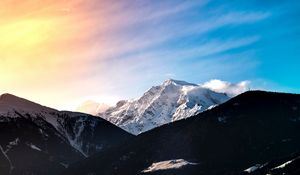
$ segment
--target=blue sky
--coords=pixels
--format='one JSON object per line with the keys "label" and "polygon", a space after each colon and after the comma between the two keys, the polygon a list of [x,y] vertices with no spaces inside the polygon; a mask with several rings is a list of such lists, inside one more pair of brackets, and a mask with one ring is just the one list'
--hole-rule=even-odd
{"label": "blue sky", "polygon": [[[158,84],[166,78],[182,79],[190,82],[199,83],[215,79],[237,82],[247,80],[251,81],[252,88],[289,92],[300,93],[299,59],[300,51],[300,21],[300,1],[215,1],[165,1],[158,3],[154,1],[143,1],[144,4],[132,3],[131,7],[134,12],[136,6],[149,9],[149,20],[143,19],[139,23],[128,26],[128,29],[118,34],[125,35],[130,45],[135,46],[133,50],[120,55],[115,55],[106,62],[108,66],[122,67],[126,62],[130,62],[124,73],[129,79],[121,81],[138,87],[142,90],[154,84]],[[136,92],[135,88],[132,93]]]}
{"label": "blue sky", "polygon": [[[44,2],[38,2],[34,0],[30,0],[17,4],[7,2],[0,7],[6,17],[0,20],[4,30],[0,30],[0,36],[8,41],[0,43],[0,73],[1,93],[8,92],[24,97],[55,108],[72,110],[83,101],[90,100],[112,104],[119,100],[139,97],[151,86],[160,84],[165,80],[171,78],[200,84],[215,79],[236,83],[243,81],[249,81],[252,89],[263,89],[267,90],[300,93],[300,58],[300,1],[294,0],[285,1],[273,0],[264,1],[256,0],[239,1],[211,0],[142,0],[114,1],[96,0],[77,0],[66,2],[48,0]],[[20,39],[19,35],[30,40],[30,49],[25,47],[28,42]],[[19,33],[20,28],[27,29]]]}

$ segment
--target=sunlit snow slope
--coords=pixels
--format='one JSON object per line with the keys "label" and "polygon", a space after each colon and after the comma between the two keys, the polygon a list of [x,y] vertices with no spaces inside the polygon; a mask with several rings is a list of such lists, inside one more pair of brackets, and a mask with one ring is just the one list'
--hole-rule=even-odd
{"label": "sunlit snow slope", "polygon": [[224,93],[218,93],[206,88],[204,88],[200,85],[190,83],[183,81],[168,79],[162,85],[154,86],[144,93],[143,96],[138,99],[126,101],[119,101],[114,108],[113,106],[103,113],[98,114],[103,118],[119,126],[127,131],[136,135],[162,125],[178,120],[190,117],[211,108],[228,100],[230,98]]}

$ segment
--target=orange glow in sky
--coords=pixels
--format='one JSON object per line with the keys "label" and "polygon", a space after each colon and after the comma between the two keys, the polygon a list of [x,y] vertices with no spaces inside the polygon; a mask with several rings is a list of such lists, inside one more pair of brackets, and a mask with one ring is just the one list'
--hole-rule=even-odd
{"label": "orange glow in sky", "polygon": [[[77,84],[74,79],[84,73],[85,64],[90,53],[86,42],[94,33],[92,26],[94,21],[89,19],[81,4],[84,1],[78,0],[69,1],[65,0],[45,0],[41,1],[31,0],[5,0],[0,2],[0,79],[1,93],[8,92],[44,103],[45,105],[56,106],[52,101],[57,101],[57,106],[60,105],[57,97],[74,96],[72,89],[76,89]],[[63,89],[71,93],[60,93],[59,89]]]}

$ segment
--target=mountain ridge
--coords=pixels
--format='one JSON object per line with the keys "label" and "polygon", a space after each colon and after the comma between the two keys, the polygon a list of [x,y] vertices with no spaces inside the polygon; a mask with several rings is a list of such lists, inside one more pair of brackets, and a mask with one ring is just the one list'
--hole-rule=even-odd
{"label": "mountain ridge", "polygon": [[56,111],[58,110],[48,107],[47,107],[32,101],[15,95],[9,93],[5,93],[1,95],[0,96],[0,113],[1,111],[4,112],[10,110],[29,110],[33,111],[38,110],[42,110],[40,109],[51,111]]}
{"label": "mountain ridge", "polygon": [[218,93],[196,84],[185,82],[185,81],[169,79],[165,81],[160,85],[152,87],[148,90],[139,98],[131,100],[123,100],[118,102],[115,107],[108,108],[105,112],[99,114],[99,116],[111,122],[129,132],[135,135],[137,135],[141,133],[152,129],[158,126],[189,117],[196,114],[212,108],[230,99],[231,98],[224,93]]}
{"label": "mountain ridge", "polygon": [[132,138],[133,136],[107,121],[98,117],[82,113],[66,111],[60,111],[46,107],[26,99],[9,94],[2,94],[0,98],[0,173],[4,175],[9,174],[16,175],[27,174],[48,175],[57,174],[74,162],[94,154],[94,153],[104,151],[109,148],[116,145],[121,144],[128,139]]}
{"label": "mountain ridge", "polygon": [[[158,165],[169,160],[170,163],[183,162],[190,165],[183,168],[151,172],[148,174],[163,175],[169,174],[186,175],[198,175],[199,173],[215,175],[234,174],[239,175],[248,173],[243,171],[257,164],[263,164],[300,151],[300,94],[279,93],[259,91],[249,91],[237,96],[218,106],[212,109],[191,117],[185,120],[180,120],[167,125],[161,126],[137,136],[136,140],[127,145],[113,149],[103,154],[97,154],[68,168],[65,174],[84,175],[93,173],[102,175],[115,174],[125,175],[138,174],[152,169],[153,165]],[[280,162],[272,167],[280,166],[283,163]]]}

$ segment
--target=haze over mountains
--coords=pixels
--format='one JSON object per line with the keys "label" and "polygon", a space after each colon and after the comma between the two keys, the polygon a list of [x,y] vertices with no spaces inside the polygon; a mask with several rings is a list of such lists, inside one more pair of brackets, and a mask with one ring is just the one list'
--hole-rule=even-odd
{"label": "haze over mountains", "polygon": [[108,106],[108,105],[104,103],[99,103],[91,100],[87,100],[89,101],[86,101],[79,106],[77,107],[76,111],[86,113],[93,115],[97,115],[98,114],[106,111],[110,106]]}

